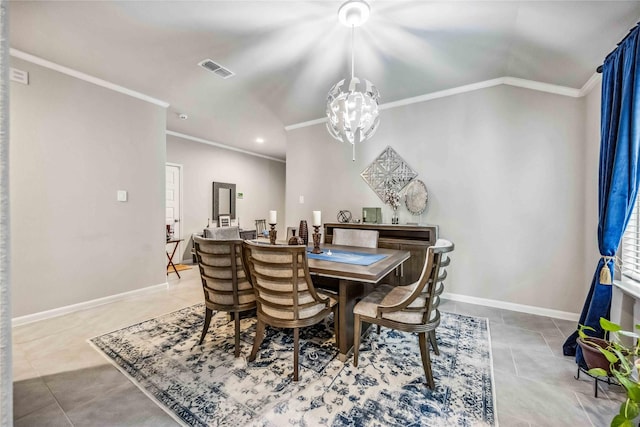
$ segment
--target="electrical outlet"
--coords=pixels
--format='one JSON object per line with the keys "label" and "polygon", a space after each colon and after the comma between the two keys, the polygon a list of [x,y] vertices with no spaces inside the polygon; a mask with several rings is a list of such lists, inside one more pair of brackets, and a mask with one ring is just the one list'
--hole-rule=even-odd
{"label": "electrical outlet", "polygon": [[305,196],[301,195],[299,197],[299,202],[300,204],[304,204],[304,197]]}

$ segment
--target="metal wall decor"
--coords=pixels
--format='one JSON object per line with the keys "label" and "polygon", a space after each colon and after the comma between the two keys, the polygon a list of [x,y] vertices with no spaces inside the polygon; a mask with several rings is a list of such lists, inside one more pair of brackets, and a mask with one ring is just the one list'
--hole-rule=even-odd
{"label": "metal wall decor", "polygon": [[352,213],[348,210],[340,210],[337,216],[337,218],[338,222],[343,223],[348,223],[351,221],[352,217]]}
{"label": "metal wall decor", "polygon": [[384,202],[384,198],[385,190],[389,189],[398,193],[412,180],[418,175],[389,145],[383,151],[361,174],[361,176],[379,197]]}
{"label": "metal wall decor", "polygon": [[415,179],[406,186],[405,195],[405,204],[409,212],[415,215],[419,215],[423,213],[426,208],[428,199],[428,194],[426,186],[422,180]]}

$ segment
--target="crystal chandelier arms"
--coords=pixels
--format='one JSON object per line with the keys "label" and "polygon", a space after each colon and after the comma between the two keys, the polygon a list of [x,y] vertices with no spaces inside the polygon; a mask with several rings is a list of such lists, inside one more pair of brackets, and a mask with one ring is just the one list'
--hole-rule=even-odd
{"label": "crystal chandelier arms", "polygon": [[379,93],[376,87],[369,81],[365,79],[360,79],[355,76],[355,27],[363,24],[369,13],[369,5],[363,0],[349,0],[341,6],[338,15],[340,22],[351,28],[351,78],[341,80],[330,89],[327,98],[327,129],[332,137],[340,141],[352,144],[353,160],[355,160],[355,145],[368,139],[374,134],[379,124],[378,105]]}

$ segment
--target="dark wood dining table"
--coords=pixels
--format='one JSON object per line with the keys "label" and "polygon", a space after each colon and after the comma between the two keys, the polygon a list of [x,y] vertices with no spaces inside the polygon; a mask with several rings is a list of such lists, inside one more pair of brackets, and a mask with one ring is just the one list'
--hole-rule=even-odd
{"label": "dark wood dining table", "polygon": [[371,288],[410,257],[410,251],[379,248],[367,248],[326,244],[320,247],[324,252],[331,250],[387,255],[386,257],[368,266],[359,265],[309,258],[308,260],[309,270],[312,277],[317,276],[321,279],[330,279],[326,282],[337,281],[338,307],[337,341],[340,360],[345,361],[353,345],[354,321],[353,308],[359,299],[363,297],[367,289]]}

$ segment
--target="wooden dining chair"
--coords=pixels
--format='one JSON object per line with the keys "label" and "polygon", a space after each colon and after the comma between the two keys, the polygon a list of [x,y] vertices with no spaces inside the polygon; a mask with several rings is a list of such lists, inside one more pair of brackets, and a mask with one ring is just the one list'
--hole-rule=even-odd
{"label": "wooden dining chair", "polygon": [[263,234],[266,229],[266,219],[259,219],[255,220],[256,233],[258,237],[263,237]]}
{"label": "wooden dining chair", "polygon": [[240,240],[239,227],[234,227],[230,226],[228,227],[217,227],[213,228],[209,227],[204,230],[204,237],[206,238],[218,240]]}
{"label": "wooden dining chair", "polygon": [[337,245],[373,248],[378,248],[379,231],[375,230],[343,229],[336,227],[333,231],[333,237],[332,244]]}
{"label": "wooden dining chair", "polygon": [[454,247],[453,243],[440,238],[435,244],[427,249],[426,261],[420,279],[411,285],[394,287],[389,285],[382,285],[359,302],[354,308],[354,367],[358,365],[361,324],[365,322],[383,326],[406,332],[414,332],[418,333],[421,356],[427,384],[432,390],[435,386],[432,372],[427,340],[431,343],[436,355],[439,354],[435,333],[436,329],[440,322],[440,313],[438,309],[440,302],[440,296],[444,289],[444,281],[447,276],[445,268],[449,265],[450,259],[447,253],[453,251]]}
{"label": "wooden dining chair", "polygon": [[306,247],[301,245],[291,246],[282,246],[258,244],[250,241],[244,241],[243,246],[245,258],[256,294],[257,306],[257,325],[253,348],[247,361],[254,361],[264,337],[266,325],[281,328],[292,328],[294,336],[294,365],[293,380],[298,382],[299,358],[299,328],[313,325],[325,319],[332,311],[336,314],[337,301],[316,291],[310,277],[307,259]]}
{"label": "wooden dining chair", "polygon": [[205,300],[205,319],[199,345],[202,343],[209,327],[212,316],[214,310],[228,312],[233,314],[235,326],[235,358],[240,356],[240,313],[254,309],[256,305],[256,299],[255,294],[242,260],[242,239],[224,240],[207,239],[195,236],[195,251],[201,277]]}

